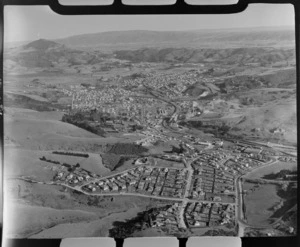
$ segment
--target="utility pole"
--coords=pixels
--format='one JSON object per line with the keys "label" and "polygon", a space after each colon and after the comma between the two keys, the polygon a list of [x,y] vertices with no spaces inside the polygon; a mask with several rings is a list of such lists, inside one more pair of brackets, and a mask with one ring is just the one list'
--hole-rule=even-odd
{"label": "utility pole", "polygon": [[19,184],[18,186],[18,199],[20,196],[21,190],[21,186]]}
{"label": "utility pole", "polygon": [[74,94],[72,94],[72,99],[71,110],[73,110],[74,96]]}

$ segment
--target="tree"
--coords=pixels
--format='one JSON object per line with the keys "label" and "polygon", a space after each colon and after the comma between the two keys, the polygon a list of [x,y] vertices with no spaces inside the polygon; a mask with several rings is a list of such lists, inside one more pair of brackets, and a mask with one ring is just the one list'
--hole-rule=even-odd
{"label": "tree", "polygon": [[285,183],[282,185],[282,190],[287,191],[288,185],[289,184]]}

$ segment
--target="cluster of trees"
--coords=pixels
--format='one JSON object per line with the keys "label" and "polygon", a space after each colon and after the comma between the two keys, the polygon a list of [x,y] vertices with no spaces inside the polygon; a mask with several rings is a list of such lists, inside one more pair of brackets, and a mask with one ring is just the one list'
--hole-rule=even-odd
{"label": "cluster of trees", "polygon": [[172,150],[170,151],[163,151],[166,153],[178,153],[179,154],[184,153],[185,150],[182,144],[181,145],[180,143],[179,148],[173,145],[172,146]]}
{"label": "cluster of trees", "polygon": [[156,208],[152,208],[146,211],[141,212],[135,217],[131,219],[124,222],[120,222],[118,221],[113,223],[114,227],[114,228],[110,229],[109,232],[109,236],[115,238],[123,238],[130,237],[135,231],[139,231],[150,226],[150,220],[151,216],[159,213],[159,211],[166,211],[169,206],[164,206],[166,207]]}
{"label": "cluster of trees", "polygon": [[254,104],[254,99],[251,97],[243,97],[245,98],[240,98],[240,103],[243,105],[250,105]]}
{"label": "cluster of trees", "polygon": [[72,165],[65,163],[61,164],[66,167],[68,167],[68,171],[70,172],[74,172],[76,169],[80,167],[80,165],[78,162],[76,165]]}
{"label": "cluster of trees", "polygon": [[89,111],[74,111],[69,114],[62,117],[65,118],[71,119],[74,121],[85,121],[83,120],[92,121],[97,121],[102,124],[106,124],[104,123],[108,120],[113,120],[112,115],[111,117],[110,113],[98,111],[95,109],[93,109]]}
{"label": "cluster of trees", "polygon": [[181,125],[185,127],[190,127],[198,129],[199,128],[203,127],[203,125],[202,121],[189,121],[185,122],[183,121],[179,123]]}
{"label": "cluster of trees", "polygon": [[202,235],[205,236],[236,236],[237,232],[235,231],[227,231],[223,229],[211,229],[213,230],[209,230]]}
{"label": "cluster of trees", "polygon": [[142,130],[145,128],[143,126],[135,124],[136,125],[132,125],[131,127],[131,131],[134,132],[138,130]]}
{"label": "cluster of trees", "polygon": [[51,153],[55,154],[64,155],[72,156],[83,157],[88,158],[89,156],[89,154],[77,153],[70,152],[58,151],[54,151]]}
{"label": "cluster of trees", "polygon": [[125,222],[123,222],[117,221],[113,223],[114,227],[115,228],[110,229],[109,232],[109,236],[115,238],[120,238],[124,239],[131,236],[135,231],[139,231],[142,230],[145,225],[144,224],[144,218],[145,212],[142,212],[138,214],[138,216],[130,220],[128,220]]}
{"label": "cluster of trees", "polygon": [[61,164],[63,166],[67,167],[69,172],[73,172],[75,169],[80,167],[80,164],[78,163],[75,165],[71,165],[67,163],[62,163],[62,164],[58,161],[53,160],[49,159],[48,159],[44,156],[39,159],[42,161],[44,161],[55,164]]}
{"label": "cluster of trees", "polygon": [[81,113],[77,113],[73,115],[67,115],[65,114],[62,119],[63,122],[66,122],[74,125],[78,127],[86,130],[90,132],[100,136],[105,137],[105,132],[101,127],[97,126],[92,126],[89,122],[89,121],[85,119],[84,115],[80,114]]}
{"label": "cluster of trees", "polygon": [[239,76],[232,78],[228,78],[224,80],[224,84],[228,87],[229,86],[233,86],[239,88],[248,89],[259,88],[265,86],[267,86],[263,78],[247,76]]}
{"label": "cluster of trees", "polygon": [[112,171],[115,170],[115,169],[119,163],[121,159],[121,156],[116,154],[103,154],[101,155],[102,159],[103,165]]}
{"label": "cluster of trees", "polygon": [[[217,121],[212,122],[194,121],[189,121],[185,122],[180,122],[179,124],[184,127],[199,129],[205,130],[203,131],[206,133],[210,133],[210,132],[216,135],[222,134],[220,135],[226,135],[228,131],[229,131],[231,127],[229,126],[224,122],[215,122]],[[206,129],[206,132],[205,131]]]}
{"label": "cluster of trees", "polygon": [[113,145],[112,145],[109,150],[108,153],[120,154],[129,155],[138,155],[144,153],[148,151],[148,149],[142,146],[132,143],[117,143]]}
{"label": "cluster of trees", "polygon": [[[276,179],[293,180],[297,180],[296,174],[297,176],[297,171],[293,171],[284,169],[276,173],[268,174],[263,177],[265,179],[275,180]],[[285,176],[288,175],[293,175],[295,176],[287,177]]]}
{"label": "cluster of trees", "polygon": [[284,206],[284,201],[283,200],[279,200],[281,201],[273,207],[273,211],[277,211],[278,210]]}
{"label": "cluster of trees", "polygon": [[81,86],[88,88],[92,85],[89,83],[81,83]]}
{"label": "cluster of trees", "polygon": [[44,161],[55,164],[60,164],[60,162],[59,161],[55,161],[50,159],[46,159],[44,155],[43,157],[39,159],[42,161]]}
{"label": "cluster of trees", "polygon": [[106,153],[108,154],[101,154],[103,165],[112,171],[113,171],[120,167],[127,161],[132,157],[130,157],[124,156],[111,153]]}
{"label": "cluster of trees", "polygon": [[133,80],[140,78],[144,78],[147,76],[141,73],[134,73],[130,75],[129,78]]}

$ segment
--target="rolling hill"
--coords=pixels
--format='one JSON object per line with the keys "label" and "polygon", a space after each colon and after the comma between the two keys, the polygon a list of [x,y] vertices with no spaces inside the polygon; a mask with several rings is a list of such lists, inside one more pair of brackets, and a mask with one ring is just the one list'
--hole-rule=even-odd
{"label": "rolling hill", "polygon": [[165,48],[161,49],[155,48],[146,48],[130,51],[132,50],[121,50],[115,52],[117,58],[128,60],[134,62],[159,62],[182,63],[218,63],[236,64],[237,63],[243,64],[252,63],[273,63],[283,61],[295,61],[295,51],[293,48],[287,49],[263,48],[250,48],[239,48],[217,49],[199,49],[177,48]]}
{"label": "rolling hill", "polygon": [[284,43],[291,43],[295,40],[293,27],[286,27],[282,28],[263,28],[235,29],[213,30],[201,30],[179,31],[149,31],[143,30],[115,31],[78,35],[56,40],[56,42],[72,47],[109,48],[113,49],[124,46],[136,49],[138,47],[193,47],[200,48],[204,45],[209,46],[218,44],[222,47],[229,46],[245,46],[245,44],[252,46],[256,46],[258,44],[266,46],[272,46]]}
{"label": "rolling hill", "polygon": [[11,66],[18,65],[22,67],[31,68],[50,68],[64,66],[62,65],[69,66],[83,64],[92,64],[97,63],[102,59],[98,57],[98,54],[73,49],[66,46],[50,40],[41,39],[29,43],[20,47],[9,50],[5,52],[4,57],[4,67],[7,65]]}
{"label": "rolling hill", "polygon": [[[268,28],[270,29],[220,30],[182,31],[147,31],[143,30],[125,31],[118,31],[79,35],[53,41],[53,40],[40,39],[15,48],[5,49],[4,56],[4,68],[11,70],[15,68],[22,67],[29,69],[54,69],[58,70],[79,65],[92,65],[100,63],[105,58],[114,56],[118,59],[134,62],[157,62],[180,63],[201,63],[210,62],[215,63],[224,62],[228,64],[267,63],[271,63],[295,60],[295,39],[294,30],[290,28],[280,29]],[[108,55],[107,50],[110,50]]]}
{"label": "rolling hill", "polygon": [[83,152],[100,152],[107,143],[113,143],[117,141],[121,142],[126,140],[121,138],[119,139],[112,137],[108,138],[104,138],[70,124],[60,121],[62,114],[57,112],[38,112],[26,109],[16,108],[10,108],[5,111],[4,124],[4,133],[5,131],[4,139],[6,144],[10,146],[22,148],[30,150],[69,150]]}
{"label": "rolling hill", "polygon": [[[150,62],[183,63],[211,63],[218,64],[222,63],[231,64],[248,64],[252,63],[261,64],[267,64],[285,61],[286,62],[295,62],[295,52],[294,48],[290,48],[282,49],[261,47],[257,48],[249,47],[247,48],[210,49],[171,48],[144,48],[136,50],[119,50],[114,52],[115,58],[122,60],[128,60],[132,62]],[[64,67],[70,67],[78,65],[93,65],[101,62],[103,58],[101,52],[83,51],[72,49],[64,45],[59,44],[52,41],[44,40],[37,40],[15,50],[7,52],[4,57],[4,68],[18,66],[29,68],[42,68],[49,69],[53,68],[60,69]]]}

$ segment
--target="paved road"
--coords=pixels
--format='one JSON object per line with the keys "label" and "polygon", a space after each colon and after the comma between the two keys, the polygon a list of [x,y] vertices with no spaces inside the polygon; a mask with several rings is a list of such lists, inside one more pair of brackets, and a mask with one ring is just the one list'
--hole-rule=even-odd
{"label": "paved road", "polygon": [[[270,228],[281,220],[281,218],[279,218],[271,224],[267,225],[259,225],[248,224],[245,220],[243,209],[244,202],[243,201],[243,192],[241,178],[246,175],[242,175],[238,177],[237,177],[235,181],[236,189],[237,203],[236,218],[238,222],[239,226],[238,236],[242,237],[243,235],[244,237],[244,228],[249,227],[257,229]],[[272,159],[272,160],[262,166],[254,168],[253,170],[255,170],[261,168],[261,167],[275,164],[279,161],[276,159]],[[265,181],[270,182],[270,180],[260,179]],[[276,180],[276,182],[282,182],[277,180]]]}
{"label": "paved road", "polygon": [[193,173],[193,169],[191,165],[192,163],[193,162],[198,159],[198,158],[196,159],[188,159],[190,160],[183,159],[185,166],[186,164],[186,169],[188,172],[188,177],[186,181],[185,191],[183,195],[183,200],[179,210],[179,226],[182,228],[187,228],[184,219],[184,211],[187,204],[190,200],[188,198],[190,190],[192,178]]}
{"label": "paved road", "polygon": [[184,216],[184,211],[188,202],[188,200],[186,197],[182,202],[179,209],[179,215],[178,213],[179,223],[179,227],[182,228],[186,229],[187,227],[185,223]]}
{"label": "paved road", "polygon": [[289,180],[275,180],[259,178],[256,178],[252,180],[259,181],[260,181],[268,183],[276,183],[280,184],[293,183],[297,183],[297,181]]}
{"label": "paved road", "polygon": [[[184,163],[185,163],[188,174],[187,182],[185,188],[184,194],[183,195],[183,199],[179,199],[183,202],[182,203],[179,208],[179,215],[178,213],[179,221],[179,226],[182,228],[187,228],[184,219],[184,211],[186,206],[188,202],[199,202],[199,200],[193,200],[188,198],[192,179],[193,171],[193,169],[191,165],[194,161],[198,159],[198,158],[194,159],[187,159],[189,160],[184,159]],[[155,98],[159,100],[163,101],[173,106],[174,110],[171,116],[171,119],[175,118],[177,114],[178,115],[180,107],[178,107],[175,103],[168,99],[164,98],[162,98],[156,94],[154,89],[144,84],[143,85],[144,87],[148,89],[150,94]],[[163,120],[162,125],[165,129],[174,133],[179,134],[182,136],[184,135],[183,133],[170,127],[167,123],[166,120]],[[207,202],[211,203],[211,201],[201,201],[203,202]],[[232,204],[236,205],[236,203],[230,203],[228,204]]]}
{"label": "paved road", "polygon": [[174,108],[174,110],[172,114],[170,119],[172,119],[177,115],[179,114],[180,109],[181,108],[169,99],[167,98],[163,98],[157,95],[155,90],[152,88],[148,86],[143,83],[143,86],[147,89],[149,90],[149,94],[150,94],[155,98],[159,100],[167,103],[173,106]]}
{"label": "paved road", "polygon": [[228,205],[229,204],[234,205],[235,203],[216,202],[212,201],[204,200],[199,200],[183,198],[178,198],[168,197],[149,195],[135,193],[125,192],[104,193],[90,193],[83,190],[82,190],[81,186],[74,186],[74,187],[67,184],[54,182],[47,182],[37,181],[33,179],[24,177],[15,177],[10,179],[18,179],[33,183],[45,184],[50,185],[58,185],[63,186],[82,193],[87,195],[96,196],[127,196],[125,195],[131,196],[135,196],[151,198],[161,200],[177,201],[182,202],[186,200],[188,202],[193,202],[212,203],[216,203]]}
{"label": "paved road", "polygon": [[[82,191],[82,187],[96,180],[100,180],[121,174],[132,169],[130,169],[106,176],[99,179],[95,179],[88,181],[83,185],[74,187],[63,183],[47,182],[49,183],[37,181],[23,177],[19,178],[27,181],[36,183],[54,185],[61,185],[80,192],[87,195],[100,196],[120,196],[125,195],[132,196],[136,196],[161,200],[174,201],[182,202],[181,203],[178,214],[179,220],[179,226],[182,228],[187,228],[184,219],[184,212],[186,205],[190,202],[216,203],[228,205],[229,204],[236,206],[236,218],[239,225],[239,236],[243,236],[245,227],[258,227],[251,225],[247,224],[244,220],[243,203],[241,176],[236,178],[235,182],[236,190],[236,202],[232,203],[216,202],[211,201],[190,199],[188,198],[192,179],[193,169],[191,165],[197,158],[193,159],[184,160],[185,165],[188,172],[188,176],[184,193],[182,198],[165,197],[159,196],[148,195],[136,193],[121,192],[109,193],[90,193],[83,190]],[[171,119],[175,117],[179,112],[180,107],[179,107],[173,102],[167,98],[163,98],[156,94],[154,89],[145,85],[143,86],[148,89],[149,93],[152,97],[164,102],[168,103],[174,107],[174,111],[171,115]],[[166,120],[163,120],[163,127],[169,131],[174,132],[178,134],[183,135],[183,133],[176,130],[172,128],[167,124]],[[239,140],[239,142],[243,142],[248,144],[264,146],[269,146],[262,143],[253,142],[245,140]],[[271,165],[279,161],[277,159],[273,159],[262,166]],[[253,170],[262,167],[261,166],[253,169]],[[274,224],[279,221],[277,221],[272,224]],[[277,182],[283,182],[281,181],[276,181]],[[145,97],[141,95],[140,97]],[[160,135],[163,133],[159,133]],[[229,138],[226,140],[230,140]],[[267,180],[269,182],[271,181]]]}
{"label": "paved road", "polygon": [[235,214],[237,222],[239,226],[238,231],[238,236],[240,237],[244,236],[244,230],[246,226],[245,222],[244,221],[243,202],[242,188],[241,177],[243,176],[240,176],[235,179],[236,192],[236,196],[237,204]]}
{"label": "paved road", "polygon": [[[11,179],[21,179],[29,182],[42,184],[55,185],[61,185],[68,188],[72,189],[87,195],[98,196],[120,196],[125,195],[132,196],[136,196],[161,200],[173,201],[181,202],[179,209],[178,215],[179,221],[179,226],[182,228],[187,228],[184,219],[184,212],[185,208],[188,203],[196,202],[209,203],[216,203],[228,205],[228,204],[236,206],[236,217],[239,227],[239,236],[244,236],[244,228],[249,227],[259,229],[270,227],[280,221],[280,219],[278,219],[270,225],[266,225],[262,226],[252,225],[245,222],[243,208],[242,184],[241,179],[244,175],[239,176],[235,179],[236,193],[236,202],[234,203],[216,202],[204,200],[188,199],[189,191],[192,179],[193,169],[191,165],[194,161],[198,159],[198,157],[193,159],[185,159],[183,160],[186,166],[185,170],[189,171],[186,185],[184,193],[182,198],[178,198],[168,197],[149,195],[134,193],[125,192],[103,193],[90,193],[81,189],[83,186],[92,182],[96,180],[95,179],[88,181],[83,185],[73,187],[67,184],[54,182],[52,181],[47,182],[37,181],[33,179],[24,177],[15,177]],[[270,161],[261,166],[252,169],[254,170],[258,169],[264,166],[272,165],[278,162],[277,156]],[[118,173],[104,177],[100,178],[101,179],[109,178],[109,177],[124,173],[124,171]],[[276,181],[277,182],[283,182],[281,181]],[[268,182],[270,180],[265,180]],[[132,169],[128,169],[127,171]]]}

